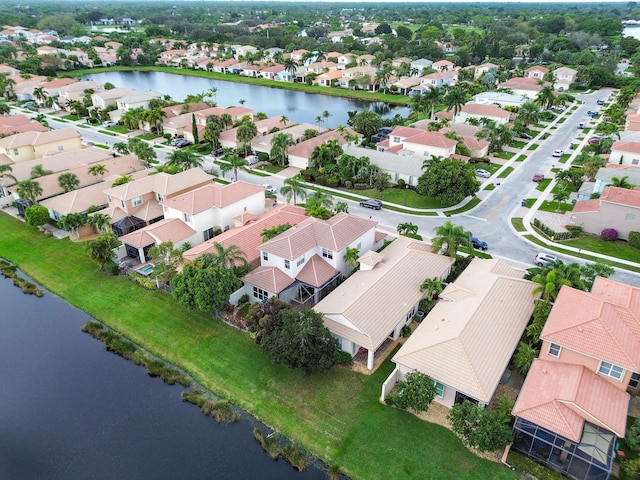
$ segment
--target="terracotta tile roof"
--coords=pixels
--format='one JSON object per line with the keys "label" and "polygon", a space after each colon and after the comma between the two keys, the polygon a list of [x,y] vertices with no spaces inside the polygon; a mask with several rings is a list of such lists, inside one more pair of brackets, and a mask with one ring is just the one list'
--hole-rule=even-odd
{"label": "terracotta tile roof", "polygon": [[383,250],[384,259],[371,270],[359,270],[315,306],[316,310],[324,314],[325,324],[330,330],[336,322],[349,327],[340,335],[368,349],[377,349],[409,311],[424,296],[419,287],[425,278],[441,277],[446,276],[453,261],[448,257],[431,253],[429,245],[401,236]]}
{"label": "terracotta tile roof", "polygon": [[4,125],[0,126],[0,136],[5,136],[23,133],[28,132],[46,132],[50,130],[43,125],[36,121],[25,123],[14,125]]}
{"label": "terracotta tile roof", "polygon": [[[291,147],[289,151],[289,155],[309,159],[315,148],[331,140],[337,140],[339,145],[344,145],[346,142],[342,134],[337,130],[331,130],[305,141],[303,141]],[[345,129],[350,134],[359,136],[356,132],[349,128]]]}
{"label": "terracotta tile roof", "polygon": [[502,87],[523,90],[529,90],[537,92],[541,91],[543,87],[551,84],[548,82],[544,82],[544,84],[538,84],[538,78],[529,77],[529,78],[518,77],[514,77],[498,85]]}
{"label": "terracotta tile roof", "polygon": [[172,175],[162,172],[147,176],[138,180],[114,187],[105,190],[105,194],[110,195],[115,198],[127,200],[152,192],[161,194],[166,196],[177,193],[201,184],[205,182],[211,182],[214,178],[199,168],[194,168]]}
{"label": "terracotta tile roof", "polygon": [[316,287],[320,287],[340,273],[340,272],[323,260],[320,256],[316,254],[311,257],[305,264],[305,265],[296,277],[296,279],[306,284]]}
{"label": "terracotta tile roof", "polygon": [[640,190],[630,189],[609,186],[604,188],[599,200],[618,204],[636,207],[640,207]]}
{"label": "terracotta tile roof", "polygon": [[562,287],[542,332],[540,338],[595,358],[609,362],[635,372],[640,372],[640,289],[635,287],[627,287],[611,280],[598,279],[594,284],[595,293],[586,292],[566,286]]}
{"label": "terracotta tile roof", "polygon": [[173,242],[174,244],[186,239],[197,232],[180,219],[165,219],[144,227],[141,229],[120,237],[119,240],[126,244],[136,248],[141,248],[153,244],[159,244],[163,242]]}
{"label": "terracotta tile roof", "polygon": [[403,142],[406,143],[416,144],[447,149],[455,147],[457,145],[457,141],[448,138],[438,132],[423,131],[415,135],[405,138]]}
{"label": "terracotta tile roof", "polygon": [[34,146],[47,144],[72,138],[76,138],[80,139],[80,134],[73,128],[63,128],[65,129],[54,130],[43,132],[29,132],[21,133],[0,139],[0,148],[10,149],[30,145]]}
{"label": "terracotta tile roof", "polygon": [[239,181],[224,185],[214,184],[212,183],[165,200],[160,204],[185,213],[193,215],[200,213],[211,208],[223,208],[242,200],[250,196],[264,192],[264,187],[243,181]]}
{"label": "terracotta tile roof", "polygon": [[297,225],[262,245],[261,250],[285,259],[294,260],[309,251],[317,247],[324,248],[337,252],[345,248],[368,230],[375,228],[378,222],[344,213],[338,213],[326,221],[311,217],[304,220]]}
{"label": "terracotta tile roof", "polygon": [[440,300],[393,358],[394,362],[419,371],[451,387],[484,403],[488,403],[493,395],[533,311],[535,298],[532,294],[535,284],[522,278],[524,272],[517,270],[498,259],[490,260],[475,258],[454,283],[448,285],[440,296]]}
{"label": "terracotta tile roof", "polygon": [[536,359],[528,373],[513,410],[513,414],[576,442],[581,440],[585,420],[613,432],[620,437],[624,437],[629,399],[629,394],[619,389],[582,365]]}
{"label": "terracotta tile roof", "polygon": [[619,151],[636,153],[640,153],[640,142],[630,141],[617,141],[612,144],[611,151]]}
{"label": "terracotta tile roof", "polygon": [[599,211],[600,207],[600,199],[592,199],[588,200],[576,201],[572,210],[573,213],[590,212],[595,212]]}
{"label": "terracotta tile roof", "polygon": [[260,266],[246,275],[242,279],[244,282],[262,289],[271,293],[279,293],[296,281],[291,278],[276,267],[266,267]]}
{"label": "terracotta tile roof", "polygon": [[489,117],[496,117],[500,118],[509,117],[509,112],[505,110],[494,105],[487,105],[472,103],[468,103],[462,106],[461,111],[470,114],[475,115],[479,115]]}
{"label": "terracotta tile roof", "polygon": [[261,234],[263,230],[285,224],[295,225],[308,218],[303,208],[284,204],[261,215],[255,220],[241,227],[234,228],[217,236],[186,251],[183,255],[186,261],[191,261],[203,254],[215,251],[215,243],[218,243],[227,248],[231,245],[236,245],[244,252],[247,262],[254,263],[260,259],[260,248],[263,243]]}

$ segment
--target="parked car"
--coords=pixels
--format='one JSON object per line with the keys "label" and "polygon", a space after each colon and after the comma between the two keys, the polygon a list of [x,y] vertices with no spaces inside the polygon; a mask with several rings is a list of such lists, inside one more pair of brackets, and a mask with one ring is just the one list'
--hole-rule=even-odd
{"label": "parked car", "polygon": [[600,138],[591,137],[588,141],[588,144],[592,144],[592,145],[601,143],[600,142]]}
{"label": "parked car", "polygon": [[535,255],[534,262],[537,266],[542,267],[549,263],[555,262],[559,260],[558,259],[557,257],[551,254],[543,252],[539,252],[536,256]]}
{"label": "parked car", "polygon": [[270,194],[275,194],[277,193],[277,189],[270,184],[266,183],[265,184],[261,184],[261,186],[265,188],[266,192]]}
{"label": "parked car", "polygon": [[598,112],[597,111],[593,111],[589,110],[587,113],[589,116],[593,118],[598,115]]}
{"label": "parked car", "polygon": [[598,99],[597,101],[597,105],[603,105],[605,104],[605,100],[603,99]]}
{"label": "parked car", "polygon": [[222,148],[218,148],[213,150],[212,149],[211,155],[215,157],[219,157],[223,155],[224,153],[224,149]]}
{"label": "parked car", "polygon": [[536,183],[539,183],[543,181],[545,177],[544,174],[534,174],[532,181]]}
{"label": "parked car", "polygon": [[192,143],[184,139],[178,139],[178,140],[174,146],[178,148],[183,148],[188,146]]}
{"label": "parked car", "polygon": [[556,105],[558,106],[552,106],[551,109],[552,110],[561,112],[565,110],[565,107],[560,105]]}
{"label": "parked car", "polygon": [[184,138],[180,137],[176,138],[175,138],[170,141],[170,145],[173,146],[177,146],[178,144],[186,141]]}
{"label": "parked car", "polygon": [[519,134],[519,138],[522,138],[528,140],[532,140],[533,137],[529,134],[525,132]]}
{"label": "parked car", "polygon": [[488,244],[485,242],[474,236],[470,237],[470,242],[473,247],[473,248],[485,251],[488,249]]}
{"label": "parked car", "polygon": [[371,199],[364,199],[359,202],[360,206],[373,209],[375,210],[379,210],[381,209],[383,205],[381,201],[377,199],[373,199],[369,198]]}
{"label": "parked car", "polygon": [[486,170],[482,169],[476,169],[475,174],[476,172],[476,176],[483,178],[490,178],[491,174],[491,173]]}
{"label": "parked car", "polygon": [[579,129],[584,129],[586,125],[586,122],[583,121],[579,123],[578,128]]}
{"label": "parked car", "polygon": [[254,165],[258,163],[259,162],[259,158],[255,155],[250,155],[245,158],[247,165]]}
{"label": "parked car", "polygon": [[564,151],[560,149],[555,149],[552,155],[552,156],[558,158],[562,157]]}

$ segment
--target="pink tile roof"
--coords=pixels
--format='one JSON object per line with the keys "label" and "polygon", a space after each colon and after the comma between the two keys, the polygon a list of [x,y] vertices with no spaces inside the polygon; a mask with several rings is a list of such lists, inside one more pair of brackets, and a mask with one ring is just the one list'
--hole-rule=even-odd
{"label": "pink tile roof", "polygon": [[212,183],[165,200],[160,204],[192,215],[200,213],[211,208],[223,208],[239,201],[252,195],[264,192],[264,187],[243,181],[239,181],[224,185],[214,184]]}
{"label": "pink tile roof", "polygon": [[[337,140],[339,145],[345,144],[346,142],[342,134],[337,130],[331,130],[310,139],[301,142],[293,146],[289,149],[289,156],[295,156],[309,159],[315,148],[331,140]],[[357,133],[350,128],[346,128],[346,131],[353,135],[357,135]]]}
{"label": "pink tile roof", "polygon": [[247,262],[253,263],[260,259],[260,248],[263,242],[261,234],[263,230],[285,224],[296,225],[307,218],[303,208],[284,204],[261,215],[253,221],[241,227],[234,228],[217,236],[186,251],[182,256],[188,261],[192,261],[201,255],[215,251],[215,243],[218,243],[227,248],[231,245],[236,245],[244,252]]}
{"label": "pink tile roof", "polygon": [[340,272],[325,261],[317,254],[311,257],[297,276],[296,279],[302,282],[315,287],[320,287],[334,277]]}
{"label": "pink tile roof", "polygon": [[338,213],[326,221],[311,217],[307,219],[273,239],[263,244],[261,250],[268,252],[281,258],[292,260],[296,259],[307,252],[317,247],[326,248],[332,251],[338,252],[345,248],[368,230],[375,228],[378,222],[344,213]]}
{"label": "pink tile roof", "polygon": [[630,141],[617,141],[612,144],[611,151],[619,151],[636,153],[640,153],[640,142]]}
{"label": "pink tile roof", "polygon": [[476,115],[480,115],[490,117],[498,117],[500,118],[509,117],[509,112],[498,107],[494,105],[486,105],[471,103],[463,105],[461,111],[469,114]]}
{"label": "pink tile roof", "polygon": [[176,243],[186,239],[197,232],[179,219],[165,219],[128,234],[120,237],[119,240],[135,248],[141,248],[155,243],[170,242]]}
{"label": "pink tile roof", "polygon": [[640,190],[608,186],[603,191],[599,200],[629,206],[640,207]]}
{"label": "pink tile roof", "polygon": [[593,286],[594,293],[585,292],[566,286],[562,287],[542,332],[540,338],[592,357],[612,363],[635,372],[640,372],[640,288],[625,286],[611,280],[597,279]]}
{"label": "pink tile roof", "polygon": [[576,213],[589,212],[595,212],[599,211],[600,207],[600,199],[591,199],[589,200],[577,201],[574,205],[572,212]]}
{"label": "pink tile roof", "polygon": [[403,142],[408,143],[415,144],[448,149],[455,147],[457,145],[457,141],[448,138],[439,132],[423,131],[415,135],[405,138]]}
{"label": "pink tile roof", "polygon": [[575,442],[580,442],[585,420],[600,426],[615,433],[620,437],[624,437],[629,399],[629,395],[581,365],[536,359],[528,373],[513,410],[513,414],[554,432]]}
{"label": "pink tile roof", "polygon": [[276,267],[266,267],[260,266],[241,279],[246,283],[256,286],[271,293],[279,293],[296,281],[292,278],[291,278]]}

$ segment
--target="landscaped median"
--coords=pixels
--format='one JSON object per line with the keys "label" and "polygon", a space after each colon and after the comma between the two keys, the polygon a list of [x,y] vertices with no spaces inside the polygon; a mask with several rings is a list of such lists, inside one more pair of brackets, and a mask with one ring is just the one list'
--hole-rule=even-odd
{"label": "landscaped median", "polygon": [[83,245],[43,236],[40,231],[0,212],[0,256],[14,262],[36,281],[151,352],[188,372],[201,385],[246,410],[331,465],[337,465],[355,480],[422,478],[485,480],[520,478],[517,474],[508,469],[479,458],[470,453],[451,432],[440,426],[424,422],[409,413],[383,405],[378,400],[382,383],[394,366],[387,360],[373,375],[365,376],[337,366],[325,374],[308,376],[271,363],[248,336],[202,313],[186,311],[168,295],[158,290],[146,290],[122,277],[104,276],[89,259]]}

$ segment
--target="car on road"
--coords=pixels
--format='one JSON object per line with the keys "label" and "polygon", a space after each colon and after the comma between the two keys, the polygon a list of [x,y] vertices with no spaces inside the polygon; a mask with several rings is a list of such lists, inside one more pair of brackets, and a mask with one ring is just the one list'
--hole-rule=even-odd
{"label": "car on road", "polygon": [[605,100],[603,99],[598,99],[597,101],[597,105],[601,105],[601,106],[605,104]]}
{"label": "car on road", "polygon": [[171,140],[170,143],[171,146],[176,146],[181,143],[186,142],[186,140],[185,139],[181,137],[178,137]]}
{"label": "car on road", "polygon": [[271,185],[272,184],[265,183],[260,185],[265,188],[266,192],[270,194],[276,194],[277,192],[276,188]]}
{"label": "car on road", "polygon": [[224,153],[224,149],[222,148],[217,148],[213,150],[212,149],[211,155],[215,157],[219,157],[223,155]]}
{"label": "car on road", "polygon": [[552,156],[558,158],[562,157],[564,151],[560,149],[555,149],[552,155]]}
{"label": "car on road", "polygon": [[104,121],[102,124],[103,127],[108,128],[113,127],[117,125],[117,122],[113,121]]}
{"label": "car on road", "polygon": [[248,165],[254,165],[258,163],[259,162],[259,158],[255,155],[250,155],[245,158],[245,159]]}
{"label": "car on road", "polygon": [[490,178],[491,174],[491,173],[486,170],[482,169],[476,169],[475,173],[476,175],[477,176],[483,178]]}
{"label": "car on road", "polygon": [[381,209],[383,205],[381,201],[377,199],[374,199],[370,198],[368,199],[364,199],[359,202],[360,206],[373,209],[375,210],[379,210]]}
{"label": "car on road", "polygon": [[597,116],[600,113],[596,111],[589,110],[586,114],[593,118]]}
{"label": "car on road", "polygon": [[532,176],[532,181],[536,183],[539,183],[543,181],[545,177],[544,174],[534,174],[533,178]]}
{"label": "car on road", "polygon": [[542,267],[549,263],[555,262],[559,261],[557,257],[551,254],[543,252],[539,252],[536,256],[535,255],[534,262],[537,266]]}
{"label": "car on road", "polygon": [[579,129],[584,129],[586,125],[586,122],[583,121],[579,123],[578,128]]}
{"label": "car on road", "polygon": [[178,139],[174,146],[178,148],[183,148],[188,146],[192,143],[184,139]]}
{"label": "car on road", "polygon": [[557,111],[561,111],[559,112],[565,111],[565,107],[560,105],[555,105],[557,106],[553,106],[552,105],[551,110]]}
{"label": "car on road", "polygon": [[488,244],[485,242],[474,236],[470,237],[470,242],[474,249],[478,249],[484,251],[488,250]]}

